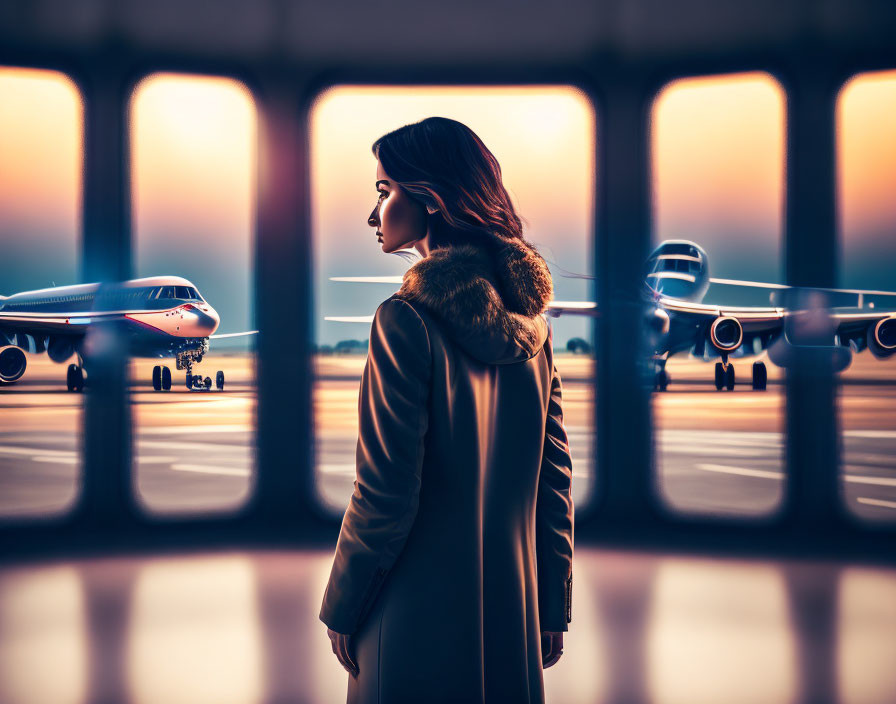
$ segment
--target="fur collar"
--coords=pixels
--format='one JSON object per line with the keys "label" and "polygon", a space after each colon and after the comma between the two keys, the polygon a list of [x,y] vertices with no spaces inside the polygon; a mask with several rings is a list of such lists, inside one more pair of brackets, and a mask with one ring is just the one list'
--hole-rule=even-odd
{"label": "fur collar", "polygon": [[543,313],[553,296],[552,279],[546,263],[530,244],[522,240],[510,240],[500,251],[493,254],[481,246],[465,244],[435,250],[427,257],[415,263],[403,276],[403,284],[395,296],[408,301],[418,302],[437,317],[452,338],[474,357],[489,363],[508,363],[525,360],[537,354],[547,339],[549,325]]}

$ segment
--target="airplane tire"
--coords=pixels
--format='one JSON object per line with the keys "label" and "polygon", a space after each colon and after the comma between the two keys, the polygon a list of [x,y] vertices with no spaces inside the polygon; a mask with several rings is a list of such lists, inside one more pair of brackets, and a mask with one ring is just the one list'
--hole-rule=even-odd
{"label": "airplane tire", "polygon": [[735,372],[733,364],[729,364],[727,370],[725,370],[725,384],[726,388],[730,391],[734,389],[735,381]]}
{"label": "airplane tire", "polygon": [[210,377],[205,377],[204,382],[205,389],[209,390],[210,389],[212,385],[212,381]]}
{"label": "airplane tire", "polygon": [[69,364],[67,371],[67,389],[71,392],[80,391],[83,389],[84,385],[83,371],[77,364]]}
{"label": "airplane tire", "polygon": [[171,389],[172,381],[171,373],[170,369],[166,366],[161,366],[161,385],[163,390],[168,391]]}
{"label": "airplane tire", "polygon": [[187,372],[186,375],[185,380],[185,384],[187,389],[192,389],[193,383],[193,375],[189,372]]}
{"label": "airplane tire", "polygon": [[762,362],[754,362],[752,369],[752,386],[754,390],[767,390],[767,370],[766,365]]}
{"label": "airplane tire", "polygon": [[215,385],[218,390],[223,390],[225,381],[224,372],[220,369],[216,374]]}
{"label": "airplane tire", "polygon": [[720,391],[725,384],[725,371],[720,361],[715,364],[715,383],[716,389]]}
{"label": "airplane tire", "polygon": [[160,391],[162,387],[162,377],[161,366],[157,365],[153,367],[152,378],[152,386],[155,391]]}
{"label": "airplane tire", "polygon": [[668,374],[665,370],[661,370],[656,373],[655,388],[660,391],[666,391],[670,379],[669,378]]}

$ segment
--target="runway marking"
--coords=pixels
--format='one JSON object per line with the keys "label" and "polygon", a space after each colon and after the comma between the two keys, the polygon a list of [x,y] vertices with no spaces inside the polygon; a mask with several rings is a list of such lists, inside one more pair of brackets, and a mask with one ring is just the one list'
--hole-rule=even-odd
{"label": "runway marking", "polygon": [[16,455],[38,455],[42,457],[72,457],[76,452],[69,450],[46,450],[39,448],[34,448],[7,446],[0,446],[0,453]]}
{"label": "runway marking", "polygon": [[142,447],[149,448],[158,448],[170,450],[183,450],[219,452],[223,451],[232,452],[240,450],[244,450],[248,453],[254,449],[254,445],[243,443],[222,443],[218,444],[197,442],[185,442],[157,441],[143,440],[138,438],[136,444]]}
{"label": "runway marking", "polygon": [[230,476],[247,477],[251,475],[251,470],[243,468],[230,468],[200,465],[186,464],[173,464],[170,469],[177,471]]}
{"label": "runway marking", "polygon": [[151,435],[177,435],[225,433],[244,432],[248,432],[252,430],[252,426],[245,424],[218,424],[212,425],[172,426],[160,426],[139,428],[136,433],[138,436]]}
{"label": "runway marking", "polygon": [[856,498],[859,503],[875,506],[896,509],[896,502],[863,497]]}
{"label": "runway marking", "polygon": [[844,481],[851,483],[869,484],[883,486],[896,486],[896,478],[876,477],[871,476],[851,475],[847,474],[843,476]]}
{"label": "runway marking", "polygon": [[[786,474],[779,472],[743,468],[723,465],[709,464],[697,464],[696,468],[701,470],[736,475],[775,479],[783,479]],[[849,474],[845,474],[841,476],[845,482],[883,486],[896,486],[896,478],[882,477]]]}
{"label": "runway marking", "polygon": [[865,438],[870,439],[896,439],[896,431],[882,430],[848,430],[842,432],[845,437]]}
{"label": "runway marking", "polygon": [[58,463],[63,464],[78,465],[81,461],[79,457],[72,456],[68,457],[58,456],[31,456],[31,461],[35,462]]}
{"label": "runway marking", "polygon": [[736,475],[775,479],[783,479],[784,473],[761,470],[743,468],[712,464],[697,464],[695,467],[701,470]]}

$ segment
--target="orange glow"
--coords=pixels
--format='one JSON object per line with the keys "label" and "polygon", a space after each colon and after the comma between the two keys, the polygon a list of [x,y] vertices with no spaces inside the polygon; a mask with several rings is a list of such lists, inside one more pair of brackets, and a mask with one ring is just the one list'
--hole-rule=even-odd
{"label": "orange glow", "polygon": [[841,224],[845,249],[849,251],[853,240],[869,231],[879,237],[893,238],[896,233],[896,125],[896,70],[859,75],[849,81],[842,90],[837,106],[840,207]]}
{"label": "orange glow", "polygon": [[652,116],[653,139],[652,148],[656,239],[681,238],[697,240],[712,250],[713,240],[723,243],[732,238],[759,240],[767,247],[763,251],[776,251],[780,237],[783,208],[785,97],[778,83],[769,75],[761,72],[676,80],[665,87],[656,99]]}
{"label": "orange glow", "polygon": [[237,244],[229,234],[251,232],[254,213],[254,192],[256,113],[252,96],[243,85],[231,79],[165,74],[154,74],[140,83],[135,91],[131,106],[133,171],[134,222],[138,237],[138,254],[183,245],[202,252],[207,247],[230,247]]}
{"label": "orange glow", "polygon": [[[338,86],[319,96],[311,112],[312,160],[311,175],[315,233],[352,232],[351,239],[362,246],[376,243],[368,236],[366,220],[375,200],[374,181],[376,163],[370,148],[375,139],[403,125],[434,115],[460,120],[476,132],[501,164],[504,182],[526,226],[526,236],[537,244],[586,243],[591,229],[594,183],[594,115],[590,102],[579,90],[565,86],[486,87],[482,86],[368,86]],[[588,269],[588,261],[581,261],[582,270]],[[328,247],[325,233],[321,245]]]}
{"label": "orange glow", "polygon": [[74,83],[63,74],[52,71],[0,67],[0,221],[5,232],[14,234],[27,229],[27,237],[33,241],[36,252],[51,245],[58,253],[60,247],[74,260],[76,237],[80,215],[80,201],[82,129],[82,107],[80,95]]}

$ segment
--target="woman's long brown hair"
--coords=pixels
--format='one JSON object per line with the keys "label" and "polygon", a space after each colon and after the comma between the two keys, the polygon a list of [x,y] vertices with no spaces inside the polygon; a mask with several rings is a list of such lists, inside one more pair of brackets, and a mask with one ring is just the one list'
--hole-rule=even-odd
{"label": "woman's long brown hair", "polygon": [[428,216],[433,247],[449,246],[465,242],[474,242],[496,247],[509,239],[522,239],[522,223],[503,184],[500,166],[497,160],[475,133],[463,123],[443,117],[430,117],[419,122],[403,126],[377,139],[372,146],[373,153],[380,161],[386,173],[414,198],[437,212]]}

